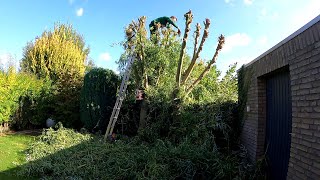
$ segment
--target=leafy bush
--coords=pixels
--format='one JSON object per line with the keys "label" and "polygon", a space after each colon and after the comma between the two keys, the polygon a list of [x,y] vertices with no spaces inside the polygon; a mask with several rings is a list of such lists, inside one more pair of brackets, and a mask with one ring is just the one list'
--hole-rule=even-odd
{"label": "leafy bush", "polygon": [[51,105],[52,101],[50,101],[50,94],[52,91],[50,84],[52,83],[47,83],[47,87],[43,88],[40,93],[35,96],[33,92],[29,92],[19,97],[18,104],[18,106],[12,118],[11,127],[12,128],[18,130],[31,129],[36,128],[40,128],[45,127],[45,123],[47,118],[50,118],[54,108]]}
{"label": "leafy bush", "polygon": [[114,72],[110,70],[106,70],[102,68],[94,68],[85,75],[84,80],[84,84],[81,91],[80,110],[80,117],[86,128],[91,130],[98,124],[99,125],[98,129],[105,129],[113,108],[115,102],[118,83],[119,83],[119,78]]}
{"label": "leafy bush", "polygon": [[0,100],[0,126],[4,123],[10,123],[11,128],[22,130],[20,129],[40,128],[45,126],[45,122],[47,118],[51,117],[57,121],[62,121],[68,127],[81,127],[81,124],[79,116],[79,102],[81,81],[70,83],[71,82],[59,81],[58,83],[54,84],[50,81],[39,79],[34,75],[22,72],[17,73],[12,69],[7,72],[1,71],[0,74],[0,94],[1,92]]}
{"label": "leafy bush", "polygon": [[43,132],[36,142],[32,144],[28,152],[28,163],[22,167],[19,174],[23,176],[44,177],[51,179],[59,178],[96,179],[175,179],[179,178],[188,179],[227,179],[240,178],[244,176],[246,172],[241,172],[239,163],[240,157],[238,154],[232,155],[225,155],[219,152],[212,144],[207,141],[200,145],[194,143],[189,139],[185,139],[178,145],[173,144],[169,141],[163,140],[157,140],[151,144],[142,143],[139,139],[135,138],[131,139],[121,139],[112,144],[106,143],[102,143],[100,137],[77,133],[74,131],[60,127],[57,131],[50,129]]}
{"label": "leafy bush", "polygon": [[17,103],[19,104],[17,109],[13,117],[12,127],[16,129],[25,129],[39,127],[37,128],[44,127],[46,119],[53,118],[56,122],[59,121],[63,122],[67,127],[79,128],[79,130],[82,126],[79,115],[79,108],[80,84],[73,86],[68,86],[61,81],[54,86],[49,80],[47,83],[46,81],[46,86],[41,89],[40,93],[36,96],[31,92],[29,92],[19,98]]}
{"label": "leafy bush", "polygon": [[179,142],[186,138],[190,139],[197,144],[202,144],[205,140],[210,139],[213,143],[217,144],[219,148],[229,149],[233,146],[237,146],[239,142],[239,131],[237,117],[237,105],[235,101],[230,101],[214,103],[198,104],[191,104],[183,106],[179,119],[173,117],[172,103],[149,101],[149,109],[147,119],[147,127],[139,131],[139,137],[143,140],[149,142],[153,142],[157,139],[164,139],[168,138],[173,142]]}
{"label": "leafy bush", "polygon": [[[21,106],[28,107],[32,106],[24,103],[23,105],[19,103],[23,98],[27,98],[34,99],[40,97],[43,91],[44,90],[50,88],[50,82],[43,81],[38,79],[33,75],[28,74],[24,73],[17,73],[12,69],[7,72],[0,71],[0,95],[1,93],[0,100],[0,123],[8,122],[12,123],[13,118],[18,111]],[[41,124],[43,122],[37,121],[28,121],[31,123],[37,125]],[[32,101],[29,102],[32,103]]]}
{"label": "leafy bush", "polygon": [[80,108],[80,95],[81,89],[83,82],[83,78],[79,77],[76,77],[76,78],[72,75],[70,75],[69,78],[59,80],[57,83],[52,85],[53,90],[49,97],[50,107],[53,108],[52,116],[55,121],[56,119],[56,122],[61,121],[66,127],[70,127],[74,128],[79,129],[83,126],[80,120],[80,114],[79,116]]}

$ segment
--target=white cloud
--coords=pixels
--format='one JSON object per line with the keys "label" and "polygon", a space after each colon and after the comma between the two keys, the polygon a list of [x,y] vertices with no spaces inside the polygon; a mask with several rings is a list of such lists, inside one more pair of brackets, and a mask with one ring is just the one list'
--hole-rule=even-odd
{"label": "white cloud", "polygon": [[16,67],[17,70],[18,68],[18,62],[15,56],[12,55],[12,54],[5,51],[0,51],[0,69],[5,70],[7,70],[8,67]]}
{"label": "white cloud", "polygon": [[120,74],[120,71],[118,70],[112,69],[113,72],[118,75]]}
{"label": "white cloud", "polygon": [[250,44],[251,40],[251,38],[245,33],[237,33],[226,37],[224,49],[223,47],[222,52],[227,52],[231,51],[234,47],[244,46],[248,46]]}
{"label": "white cloud", "polygon": [[72,5],[73,4],[75,0],[68,0],[69,4]]}
{"label": "white cloud", "polygon": [[251,5],[252,4],[254,0],[245,0],[243,1],[245,5]]}
{"label": "white cloud", "polygon": [[267,10],[268,9],[264,8],[260,11],[261,16],[265,17],[266,15],[267,17]]}
{"label": "white cloud", "polygon": [[7,65],[7,64],[11,58],[10,54],[8,53],[2,53],[4,54],[0,54],[0,65],[2,66]]}
{"label": "white cloud", "polygon": [[101,53],[99,56],[99,60],[102,61],[110,61],[112,59],[109,53],[107,52],[103,52],[105,53]]}
{"label": "white cloud", "polygon": [[99,67],[110,69],[112,69],[113,70],[117,68],[113,68],[114,64],[115,63],[111,61],[112,59],[112,58],[109,52],[105,51],[105,52],[100,53],[96,60],[94,61],[96,66]]}
{"label": "white cloud", "polygon": [[271,20],[273,21],[278,19],[279,17],[279,16],[278,12],[269,12],[266,8],[262,8],[258,17],[259,21]]}
{"label": "white cloud", "polygon": [[268,39],[267,36],[262,36],[260,37],[259,37],[257,41],[259,45],[263,46],[267,44],[268,43]]}
{"label": "white cloud", "polygon": [[311,0],[308,2],[306,2],[304,7],[301,7],[301,12],[303,12],[303,14],[302,15],[298,13],[293,13],[291,20],[293,22],[289,23],[291,24],[293,29],[297,29],[303,26],[313,19],[314,18],[318,16],[320,11],[320,1],[318,0]]}
{"label": "white cloud", "polygon": [[223,1],[227,4],[229,4],[233,6],[234,4],[234,0],[225,0]]}
{"label": "white cloud", "polygon": [[78,17],[82,16],[84,11],[83,8],[79,8],[76,12],[77,16],[80,16]]}
{"label": "white cloud", "polygon": [[277,12],[273,12],[270,17],[271,17],[272,20],[278,19],[279,15]]}

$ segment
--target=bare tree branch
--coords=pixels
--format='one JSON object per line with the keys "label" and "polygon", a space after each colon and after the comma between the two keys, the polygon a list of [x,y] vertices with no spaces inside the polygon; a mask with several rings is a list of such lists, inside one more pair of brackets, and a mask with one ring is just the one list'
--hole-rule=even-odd
{"label": "bare tree branch", "polygon": [[201,28],[200,23],[197,23],[196,25],[196,29],[194,33],[195,39],[194,48],[193,55],[192,59],[194,59],[195,55],[196,55],[198,43],[200,35],[200,32]]}
{"label": "bare tree branch", "polygon": [[209,71],[212,65],[215,63],[219,53],[223,47],[224,43],[225,43],[225,39],[223,35],[220,35],[218,39],[218,43],[215,53],[213,57],[202,73],[200,75],[192,84],[187,90],[186,94],[189,94],[194,88],[205,76]]}
{"label": "bare tree branch", "polygon": [[200,26],[198,22],[197,27],[197,29],[195,33],[197,33],[195,38],[195,42],[194,51],[193,57],[190,64],[185,72],[182,80],[182,84],[184,84],[187,80],[191,73],[194,67],[196,60],[199,58],[200,54],[201,50],[202,52],[203,46],[204,44],[209,35],[210,20],[208,19],[206,19],[206,21],[204,23],[205,28],[204,31],[201,42],[196,52],[196,44],[198,41],[200,33]]}
{"label": "bare tree branch", "polygon": [[181,79],[181,73],[183,62],[183,58],[185,53],[186,47],[186,43],[188,38],[188,34],[190,31],[190,25],[193,19],[193,16],[191,10],[184,15],[184,16],[186,20],[185,23],[185,31],[184,35],[181,49],[180,53],[180,57],[179,58],[177,71],[176,78],[176,82],[178,87],[180,87]]}

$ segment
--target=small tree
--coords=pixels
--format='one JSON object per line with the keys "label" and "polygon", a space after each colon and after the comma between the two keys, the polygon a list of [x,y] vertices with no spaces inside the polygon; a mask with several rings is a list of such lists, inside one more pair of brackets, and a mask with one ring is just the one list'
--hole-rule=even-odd
{"label": "small tree", "polygon": [[[186,53],[187,42],[193,17],[192,11],[190,10],[184,15],[185,19],[185,32],[180,46],[176,40],[177,34],[170,29],[162,29],[161,34],[157,31],[153,38],[158,38],[157,43],[152,42],[147,38],[145,26],[146,17],[144,16],[138,19],[138,21],[130,23],[126,30],[127,41],[124,43],[126,51],[130,51],[132,46],[134,46],[136,57],[140,60],[133,66],[134,78],[138,87],[140,86],[147,90],[151,78],[152,79],[156,79],[155,87],[159,85],[159,80],[163,72],[171,72],[165,75],[167,75],[171,77],[172,69],[176,69],[175,76],[175,84],[172,99],[180,99],[188,96],[207,74],[215,63],[218,57],[220,51],[223,47],[225,40],[224,36],[220,35],[218,39],[218,44],[215,50],[215,52],[212,58],[201,72],[197,71],[194,71],[195,66],[200,57],[205,42],[209,35],[209,28],[211,23],[209,19],[204,20],[204,30],[199,46],[200,33],[201,27],[199,23],[196,24],[196,29],[194,33],[194,41],[193,54],[190,58]],[[123,57],[120,62],[124,65],[126,61],[126,56],[121,56]],[[164,78],[167,84],[171,82],[171,78]],[[170,52],[165,53],[166,50],[170,50]],[[201,67],[204,65],[201,62]],[[177,52],[181,52],[178,55]]]}
{"label": "small tree", "polygon": [[77,127],[81,126],[79,111],[80,92],[86,68],[86,62],[89,52],[89,48],[85,46],[85,43],[81,35],[76,32],[71,25],[60,24],[56,24],[53,30],[43,32],[41,36],[36,38],[34,42],[29,42],[25,47],[21,64],[22,71],[33,73],[39,78],[47,79],[52,81],[53,89],[52,97],[49,103],[51,107],[48,110],[48,117],[42,117],[44,118],[48,118],[52,115],[55,120],[63,122],[66,127]]}
{"label": "small tree", "polygon": [[[133,70],[132,79],[137,88],[143,87],[147,95],[148,106],[146,100],[142,101],[140,115],[140,124],[146,124],[146,116],[147,112],[154,112],[154,108],[151,104],[157,103],[168,104],[168,107],[161,107],[170,111],[164,112],[176,120],[180,112],[180,107],[186,99],[191,103],[196,98],[202,101],[205,93],[206,96],[217,95],[219,88],[215,88],[213,92],[211,86],[218,87],[219,85],[218,79],[219,73],[214,66],[217,59],[218,55],[224,44],[224,37],[222,34],[218,39],[218,45],[212,59],[206,63],[200,57],[205,42],[209,35],[210,19],[204,20],[204,30],[200,43],[201,27],[199,23],[196,24],[196,29],[194,34],[195,42],[193,48],[193,55],[189,56],[186,52],[187,42],[193,17],[191,10],[184,15],[185,19],[185,31],[182,41],[179,40],[177,34],[169,28],[163,28],[150,37],[150,41],[147,36],[145,27],[146,17],[142,17],[128,25],[126,29],[126,40],[124,43],[125,52],[119,60],[120,70],[125,66],[128,58],[127,56],[134,46],[133,53],[137,59],[133,66]],[[214,100],[215,98],[206,98]],[[163,119],[167,121],[168,117]]]}

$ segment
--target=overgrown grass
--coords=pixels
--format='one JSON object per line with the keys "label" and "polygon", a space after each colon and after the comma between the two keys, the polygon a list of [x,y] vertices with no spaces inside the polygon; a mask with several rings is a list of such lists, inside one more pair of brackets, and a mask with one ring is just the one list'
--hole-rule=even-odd
{"label": "overgrown grass", "polygon": [[2,173],[5,171],[9,171],[11,169],[16,168],[26,162],[26,158],[25,151],[30,143],[34,142],[34,136],[26,135],[4,135],[0,136],[0,179],[14,179],[14,177],[11,177],[10,174],[6,174]]}
{"label": "overgrown grass", "polygon": [[54,179],[58,178],[67,179],[175,179],[179,178],[186,179],[243,179],[247,173],[242,167],[239,154],[230,154],[220,153],[214,145],[207,141],[200,145],[192,142],[188,138],[178,144],[173,144],[169,141],[165,140],[157,140],[153,143],[146,143],[137,138],[127,139],[123,138],[113,143],[104,143],[102,137],[78,133],[72,130],[59,127],[57,131],[51,129],[47,130],[30,146],[28,158],[29,162],[21,167],[18,174],[22,176],[44,177],[48,179]]}

